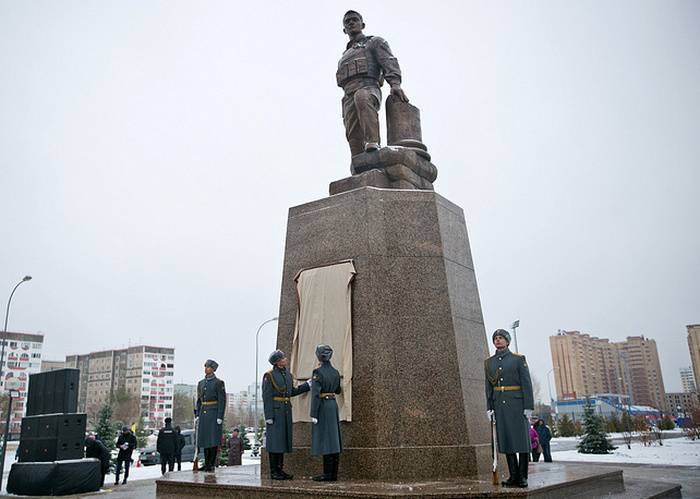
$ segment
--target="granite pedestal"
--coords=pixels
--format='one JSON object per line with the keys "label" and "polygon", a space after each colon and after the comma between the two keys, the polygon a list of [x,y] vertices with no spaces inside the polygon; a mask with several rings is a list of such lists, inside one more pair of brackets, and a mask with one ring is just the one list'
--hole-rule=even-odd
{"label": "granite pedestal", "polygon": [[[429,479],[471,476],[487,471],[491,465],[490,428],[485,413],[483,361],[488,355],[482,313],[463,210],[433,191],[386,189],[363,187],[289,209],[289,214],[279,319],[277,348],[291,352],[297,306],[294,276],[302,269],[353,258],[357,273],[353,287],[353,394],[352,421],[341,423],[344,450],[340,460],[340,479]],[[285,456],[285,471],[310,475],[321,471],[321,459],[309,456],[310,423],[294,423],[294,452]],[[262,468],[267,471],[267,458],[262,459]]]}
{"label": "granite pedestal", "polygon": [[355,480],[330,483],[314,482],[307,478],[288,481],[273,481],[260,474],[258,465],[219,468],[215,473],[200,473],[184,472],[170,473],[156,482],[157,499],[178,499],[198,497],[240,499],[336,499],[359,498],[424,499],[489,498],[588,499],[605,497],[611,499],[641,499],[682,498],[680,485],[648,480],[623,480],[622,471],[581,463],[537,463],[530,465],[530,485],[528,489],[508,488],[491,485],[490,476],[417,481]]}

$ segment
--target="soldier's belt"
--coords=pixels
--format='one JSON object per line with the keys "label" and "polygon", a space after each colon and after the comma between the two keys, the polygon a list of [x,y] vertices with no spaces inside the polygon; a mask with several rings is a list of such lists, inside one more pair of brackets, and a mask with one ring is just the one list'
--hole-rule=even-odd
{"label": "soldier's belt", "polygon": [[201,403],[203,404],[201,405],[210,406],[217,405],[218,403],[218,401],[205,401]]}
{"label": "soldier's belt", "polygon": [[497,386],[493,388],[495,389],[493,390],[502,392],[509,391],[518,391],[522,389],[521,386],[516,386],[512,385],[510,386]]}
{"label": "soldier's belt", "polygon": [[320,392],[320,397],[323,398],[335,398],[335,393],[328,393],[322,392],[321,394]]}
{"label": "soldier's belt", "polygon": [[284,402],[288,402],[290,401],[290,397],[273,397],[273,401]]}

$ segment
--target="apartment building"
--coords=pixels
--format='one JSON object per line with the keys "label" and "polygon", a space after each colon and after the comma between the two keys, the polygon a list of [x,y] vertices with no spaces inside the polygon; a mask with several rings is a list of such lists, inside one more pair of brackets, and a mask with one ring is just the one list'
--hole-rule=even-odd
{"label": "apartment building", "polygon": [[631,398],[633,404],[653,407],[664,410],[666,403],[664,385],[655,341],[641,336],[631,336],[621,342],[612,342],[608,339],[600,338],[576,331],[559,331],[558,334],[550,337],[550,348],[553,362],[555,383],[558,400],[569,400],[596,394],[611,393],[625,395]]}
{"label": "apartment building", "polygon": [[172,417],[174,385],[174,359],[175,353],[173,348],[141,345],[117,350],[109,350],[66,356],[65,366],[81,369],[78,402],[78,411],[92,413],[110,401],[121,390],[140,399],[140,414],[144,419],[146,428],[156,429],[162,426],[164,418]]}
{"label": "apartment building", "polygon": [[686,326],[687,330],[687,338],[693,373],[696,383],[700,383],[700,324],[692,324]]}
{"label": "apartment building", "polygon": [[[4,358],[0,370],[0,392],[5,394],[5,381],[14,378],[20,380],[19,391],[19,397],[13,399],[12,410],[10,417],[10,434],[19,434],[21,427],[21,421],[26,412],[27,391],[29,375],[41,372],[41,355],[43,344],[43,334],[16,332],[0,332],[0,337],[4,346]],[[6,414],[2,414],[3,427]]]}
{"label": "apartment building", "polygon": [[693,371],[691,367],[683,367],[679,369],[680,374],[682,391],[686,393],[693,393],[698,391]]}

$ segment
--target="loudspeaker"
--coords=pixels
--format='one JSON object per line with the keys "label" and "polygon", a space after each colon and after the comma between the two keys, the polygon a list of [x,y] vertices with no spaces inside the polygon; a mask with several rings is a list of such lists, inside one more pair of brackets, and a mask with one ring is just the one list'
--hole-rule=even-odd
{"label": "loudspeaker", "polygon": [[65,438],[72,437],[77,437],[82,440],[85,436],[86,424],[86,414],[82,413],[74,413],[72,414],[61,414],[57,415],[56,422],[57,436]]}
{"label": "loudspeaker", "polygon": [[84,437],[86,426],[86,414],[82,413],[75,413],[71,414],[51,414],[31,416],[27,416],[22,419],[20,440],[42,438],[61,437],[66,438],[75,436]]}
{"label": "loudspeaker", "polygon": [[77,459],[81,459],[84,455],[83,436],[74,436],[66,438],[60,437],[28,439],[20,441],[19,456],[19,462],[48,462]]}
{"label": "loudspeaker", "polygon": [[67,368],[48,372],[33,374],[29,376],[27,408],[26,412],[27,416],[32,416],[42,414],[67,413],[73,413],[77,411],[79,381],[80,369]]}

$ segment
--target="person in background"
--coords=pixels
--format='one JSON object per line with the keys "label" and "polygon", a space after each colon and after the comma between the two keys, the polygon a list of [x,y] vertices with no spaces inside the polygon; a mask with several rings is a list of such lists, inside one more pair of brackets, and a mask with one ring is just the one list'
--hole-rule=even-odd
{"label": "person in background", "polygon": [[124,476],[122,484],[126,484],[128,479],[130,466],[132,458],[132,453],[137,444],[135,435],[130,430],[127,426],[123,426],[120,434],[117,440],[116,444],[118,451],[117,461],[115,475],[115,485],[119,485],[119,478],[123,462],[124,470]]}
{"label": "person in background", "polygon": [[529,428],[529,433],[531,445],[531,450],[532,462],[538,462],[541,453],[541,449],[537,432],[532,425]]}
{"label": "person in background", "polygon": [[109,470],[110,464],[110,455],[109,451],[101,441],[97,439],[94,433],[92,433],[86,437],[85,444],[85,458],[94,458],[99,460],[101,464],[101,478],[100,487],[103,488],[105,477]]}
{"label": "person in background", "polygon": [[181,471],[182,450],[186,444],[185,438],[181,434],[181,430],[180,426],[176,426],[175,428],[177,444],[176,449],[175,457],[175,461],[177,464],[177,471]]}
{"label": "person in background", "polygon": [[539,442],[544,456],[544,462],[552,462],[551,450],[550,446],[550,442],[552,438],[552,434],[550,428],[546,425],[544,420],[538,419],[535,425],[535,429],[537,432],[539,438]]}
{"label": "person in background", "polygon": [[232,434],[228,440],[228,466],[237,465],[242,465],[242,457],[244,450],[244,445],[243,441],[239,435],[239,429],[234,427]]}
{"label": "person in background", "polygon": [[164,421],[165,425],[164,427],[160,429],[157,440],[157,451],[160,455],[161,470],[163,475],[166,473],[166,463],[168,467],[168,471],[174,471],[174,466],[175,456],[178,445],[176,432],[172,427],[172,418],[166,417]]}

